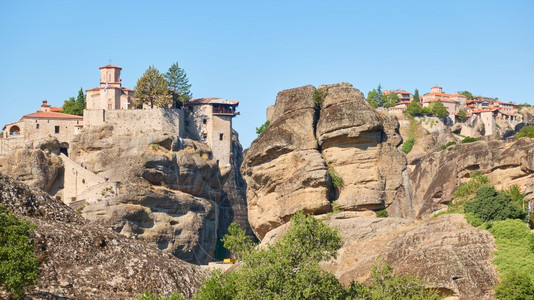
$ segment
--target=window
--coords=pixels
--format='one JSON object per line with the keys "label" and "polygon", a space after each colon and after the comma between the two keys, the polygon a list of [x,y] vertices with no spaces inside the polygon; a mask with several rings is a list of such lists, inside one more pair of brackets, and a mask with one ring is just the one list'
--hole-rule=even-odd
{"label": "window", "polygon": [[207,139],[207,133],[203,133],[202,136],[203,139]]}
{"label": "window", "polygon": [[203,119],[203,124],[207,124],[207,119]]}
{"label": "window", "polygon": [[39,129],[39,124],[37,122],[36,127],[36,129]]}
{"label": "window", "polygon": [[60,131],[60,127],[59,126],[55,126],[55,132],[57,135]]}
{"label": "window", "polygon": [[222,133],[219,134],[219,138],[222,142],[224,134]]}

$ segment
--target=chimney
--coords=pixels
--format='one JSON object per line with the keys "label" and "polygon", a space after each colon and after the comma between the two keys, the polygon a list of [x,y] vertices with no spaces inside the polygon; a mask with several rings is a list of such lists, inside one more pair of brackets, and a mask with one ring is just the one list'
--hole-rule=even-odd
{"label": "chimney", "polygon": [[48,103],[47,105],[47,100],[43,100],[42,103],[41,107],[41,111],[48,112],[50,111],[50,107],[51,107]]}

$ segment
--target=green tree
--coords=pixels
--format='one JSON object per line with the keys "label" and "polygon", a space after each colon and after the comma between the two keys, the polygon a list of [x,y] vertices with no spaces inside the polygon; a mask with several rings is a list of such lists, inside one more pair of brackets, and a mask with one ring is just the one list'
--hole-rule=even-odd
{"label": "green tree", "polygon": [[36,226],[23,219],[19,219],[4,206],[0,206],[0,286],[8,292],[12,293],[15,297],[19,298],[23,296],[25,287],[35,284],[38,274],[38,267],[39,263],[33,249],[33,243],[30,238],[30,233]]}
{"label": "green tree", "polygon": [[374,90],[369,91],[367,98],[367,101],[372,107],[377,108],[378,106],[378,104],[374,102],[376,100],[376,96],[377,92],[376,89],[372,89]]}
{"label": "green tree", "polygon": [[257,136],[260,136],[266,131],[270,124],[270,122],[268,119],[267,121],[260,126],[261,127],[256,127],[256,132]]}
{"label": "green tree", "polygon": [[467,119],[467,115],[465,110],[463,109],[461,109],[458,113],[458,120],[461,122],[465,122]]}
{"label": "green tree", "polygon": [[246,254],[242,253],[242,249],[249,249],[248,246],[238,246],[238,241],[243,240],[244,232],[238,233],[238,237],[226,239],[225,244],[231,251],[241,253],[242,263],[238,270],[229,274],[216,273],[206,281],[196,295],[195,299],[340,299],[344,297],[345,291],[334,275],[323,270],[318,264],[321,261],[329,260],[336,257],[337,251],[341,246],[342,242],[338,232],[312,216],[305,216],[301,211],[291,217],[291,225],[288,231],[281,239],[270,245],[260,248],[250,248]]}
{"label": "green tree", "polygon": [[466,90],[461,92],[460,93],[460,94],[465,96],[467,99],[468,100],[474,99],[473,98],[473,97],[472,93]]}
{"label": "green tree", "polygon": [[84,93],[83,88],[81,88],[76,99],[74,97],[70,97],[69,100],[65,101],[61,112],[63,113],[75,115],[83,115],[83,111],[86,107],[86,96]]}
{"label": "green tree", "polygon": [[493,186],[484,185],[478,189],[475,197],[471,201],[467,201],[464,205],[464,211],[467,213],[471,213],[483,222],[504,220],[507,219],[525,219],[526,213],[518,203],[514,202],[511,196],[505,192],[497,192]]}
{"label": "green tree", "polygon": [[394,107],[399,100],[399,98],[397,94],[393,92],[392,92],[385,97],[384,96],[383,107],[385,108]]}
{"label": "green tree", "polygon": [[437,117],[441,119],[447,117],[449,114],[443,103],[439,100],[432,103],[431,102],[430,108],[431,112]]}
{"label": "green tree", "polygon": [[416,103],[419,104],[420,100],[419,92],[418,89],[415,89],[415,91],[412,99],[412,103]]}
{"label": "green tree", "polygon": [[172,99],[168,93],[168,85],[164,77],[154,66],[150,66],[145,72],[139,79],[135,87],[135,93],[134,95],[137,101],[137,106],[141,106],[146,103],[150,105],[150,108],[157,107],[168,107],[168,105],[172,103]]}
{"label": "green tree", "polygon": [[181,106],[182,104],[187,102],[191,99],[192,95],[190,91],[191,85],[188,80],[187,76],[184,69],[180,68],[177,61],[176,63],[172,64],[168,71],[164,74],[164,78],[166,79],[170,92],[172,96],[173,104]]}
{"label": "green tree", "polygon": [[382,107],[383,105],[383,94],[381,85],[379,84],[377,88],[377,94],[376,92],[374,103],[376,103],[378,107]]}
{"label": "green tree", "polygon": [[534,138],[534,126],[526,126],[522,128],[521,128],[519,132],[515,135],[515,138],[518,139],[523,137]]}
{"label": "green tree", "polygon": [[422,110],[421,106],[417,103],[412,101],[407,107],[407,111],[410,115],[415,116],[420,115],[422,114]]}

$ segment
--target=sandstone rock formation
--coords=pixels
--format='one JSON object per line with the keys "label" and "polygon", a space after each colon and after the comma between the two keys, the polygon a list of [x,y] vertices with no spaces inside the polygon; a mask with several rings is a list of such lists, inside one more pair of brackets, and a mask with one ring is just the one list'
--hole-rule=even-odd
{"label": "sandstone rock formation", "polygon": [[18,149],[3,158],[0,162],[0,172],[1,172],[27,184],[41,189],[52,194],[55,194],[54,183],[58,177],[62,174],[63,168],[61,160],[56,156],[48,155],[51,153],[59,154],[60,145],[57,139],[52,138],[38,142],[30,142],[24,145],[23,149]]}
{"label": "sandstone rock formation", "polygon": [[[496,268],[491,262],[495,248],[494,239],[490,233],[470,226],[460,214],[445,215],[419,223],[405,219],[393,218],[354,217],[354,212],[342,212],[327,217],[326,223],[338,229],[345,244],[338,252],[337,259],[322,264],[325,269],[332,272],[343,284],[348,285],[353,281],[364,282],[369,278],[371,267],[381,260],[393,266],[396,272],[421,277],[427,286],[437,288],[443,295],[456,296],[462,299],[493,299],[493,287],[498,281]],[[288,229],[288,223],[266,234],[261,244],[266,244],[280,237]]]}
{"label": "sandstone rock formation", "polygon": [[[264,134],[254,141],[249,149],[245,152],[242,173],[247,183],[247,198],[249,206],[249,221],[255,233],[260,239],[269,231],[288,221],[291,216],[298,210],[319,214],[332,210],[330,202],[335,201],[336,208],[344,210],[376,210],[385,208],[405,197],[402,174],[407,165],[404,155],[396,148],[402,140],[398,132],[398,123],[394,117],[380,114],[369,106],[361,92],[347,83],[319,86],[320,93],[312,85],[283,91],[278,94],[275,105],[270,111],[270,125]],[[343,184],[336,189],[332,184],[332,176],[341,178]],[[403,208],[394,205],[391,210],[395,213]]]}
{"label": "sandstone rock formation", "polygon": [[161,252],[155,247],[144,242],[131,239],[84,219],[60,201],[37,189],[30,188],[10,178],[0,175],[0,204],[5,206],[19,217],[23,217],[36,225],[36,229],[32,234],[36,253],[40,261],[38,284],[32,287],[29,294],[38,299],[131,299],[147,290],[168,295],[175,291],[190,297],[200,285],[206,273],[198,267],[182,261],[167,253]]}
{"label": "sandstone rock formation", "polygon": [[93,203],[86,203],[81,210],[84,217],[109,227],[125,235],[145,240],[161,249],[189,262],[201,264],[207,263],[214,255],[218,222],[218,213],[217,203],[220,199],[222,188],[218,168],[215,161],[211,159],[211,151],[208,146],[202,143],[186,139],[181,139],[171,134],[156,132],[132,135],[114,134],[112,126],[86,127],[72,142],[71,159],[84,165],[87,169],[120,183],[118,194],[108,195]]}
{"label": "sandstone rock formation", "polygon": [[410,166],[410,184],[412,192],[411,201],[416,217],[423,218],[440,209],[452,200],[454,191],[462,183],[468,180],[475,170],[487,175],[491,183],[498,188],[507,188],[515,184],[525,191],[534,181],[534,139],[523,138],[513,142],[495,141],[481,141],[450,147],[446,150],[432,154]]}

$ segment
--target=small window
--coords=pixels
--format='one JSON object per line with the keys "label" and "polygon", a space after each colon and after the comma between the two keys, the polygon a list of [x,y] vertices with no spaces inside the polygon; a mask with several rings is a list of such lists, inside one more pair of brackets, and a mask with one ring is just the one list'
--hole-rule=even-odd
{"label": "small window", "polygon": [[203,119],[203,124],[207,124],[207,119]]}
{"label": "small window", "polygon": [[202,136],[203,139],[207,139],[207,133],[203,133]]}
{"label": "small window", "polygon": [[220,133],[219,138],[222,142],[223,138],[224,134],[222,133]]}
{"label": "small window", "polygon": [[37,122],[36,127],[36,129],[39,129],[39,124]]}
{"label": "small window", "polygon": [[60,131],[60,127],[59,126],[55,126],[55,132],[57,135]]}

